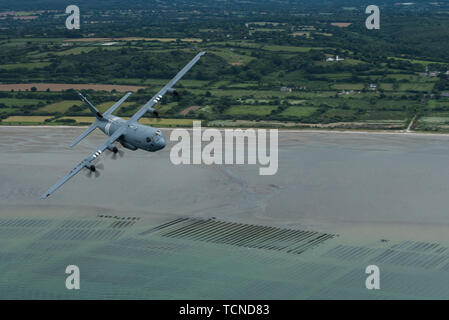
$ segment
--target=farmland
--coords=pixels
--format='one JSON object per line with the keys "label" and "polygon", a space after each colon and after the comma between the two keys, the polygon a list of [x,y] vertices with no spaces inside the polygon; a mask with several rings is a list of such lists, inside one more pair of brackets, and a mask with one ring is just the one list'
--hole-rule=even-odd
{"label": "farmland", "polygon": [[[111,9],[99,18],[94,9],[88,9],[82,32],[67,33],[59,24],[64,15],[53,12],[36,14],[37,18],[19,22],[11,17],[0,21],[0,124],[61,124],[80,125],[90,121],[90,112],[78,99],[76,91],[81,90],[103,113],[128,90],[134,93],[117,112],[118,116],[128,117],[147,101],[177,73],[197,52],[203,50],[208,53],[177,85],[180,97],[165,96],[157,107],[167,126],[189,125],[193,119],[201,119],[205,125],[239,124],[253,126],[405,130],[412,119],[416,118],[412,130],[448,132],[447,117],[449,102],[444,96],[449,92],[448,64],[445,58],[446,42],[434,40],[448,37],[449,23],[439,13],[420,6],[400,9],[415,14],[424,9],[439,25],[427,24],[418,32],[423,42],[410,45],[414,40],[402,31],[413,29],[402,17],[404,12],[395,7],[387,7],[385,13],[396,24],[387,24],[383,33],[368,33],[359,27],[353,13],[344,10],[333,16],[295,15],[282,5],[276,8],[277,14],[267,15],[257,10],[242,9],[239,15],[230,15],[227,21],[214,14],[210,5],[199,5],[194,20],[185,23],[178,19],[181,11],[188,18],[191,13],[181,5],[177,14],[165,10],[157,17],[145,9],[127,13]],[[376,49],[369,44],[377,40]],[[136,22],[129,29],[131,19]],[[433,41],[426,41],[430,33]]]}

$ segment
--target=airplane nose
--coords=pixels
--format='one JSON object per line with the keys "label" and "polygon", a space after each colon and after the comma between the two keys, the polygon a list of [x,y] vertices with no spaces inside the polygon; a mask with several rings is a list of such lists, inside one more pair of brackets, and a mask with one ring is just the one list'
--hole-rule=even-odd
{"label": "airplane nose", "polygon": [[165,149],[166,143],[165,138],[164,136],[160,136],[160,137],[157,143],[158,149],[159,150],[163,149],[164,147]]}

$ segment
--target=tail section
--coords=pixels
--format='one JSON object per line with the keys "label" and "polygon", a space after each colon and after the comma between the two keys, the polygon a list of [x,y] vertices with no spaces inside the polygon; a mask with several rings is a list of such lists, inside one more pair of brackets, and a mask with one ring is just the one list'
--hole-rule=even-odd
{"label": "tail section", "polygon": [[[70,145],[70,147],[74,147],[76,145],[85,138],[92,132],[97,128],[100,123],[104,118],[104,116],[89,102],[87,98],[83,96],[79,91],[78,94],[81,98],[87,105],[93,114],[95,115],[97,119]],[[116,103],[108,110],[103,114],[106,116],[112,114],[131,94],[131,92],[129,92],[120,100]]]}
{"label": "tail section", "polygon": [[85,138],[98,127],[99,121],[103,119],[103,115],[89,102],[87,98],[83,96],[79,91],[78,94],[80,97],[87,105],[91,111],[96,117],[97,118],[94,123],[93,123],[76,139],[74,141],[70,146],[70,147],[74,147],[76,145]]}
{"label": "tail section", "polygon": [[76,145],[85,138],[98,127],[98,125],[99,121],[97,120],[93,123],[70,145],[70,147],[74,147]]}
{"label": "tail section", "polygon": [[103,119],[103,115],[99,112],[99,110],[94,107],[87,98],[83,96],[79,91],[78,94],[80,97],[87,105],[91,111],[96,117],[98,120]]}

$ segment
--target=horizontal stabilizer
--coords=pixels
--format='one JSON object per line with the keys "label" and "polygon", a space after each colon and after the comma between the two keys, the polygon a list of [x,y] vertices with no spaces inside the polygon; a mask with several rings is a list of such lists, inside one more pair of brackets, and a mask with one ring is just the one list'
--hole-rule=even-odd
{"label": "horizontal stabilizer", "polygon": [[116,103],[103,114],[105,115],[109,115],[113,113],[117,108],[121,106],[121,104],[125,102],[125,101],[132,93],[133,92],[128,92],[125,96]]}

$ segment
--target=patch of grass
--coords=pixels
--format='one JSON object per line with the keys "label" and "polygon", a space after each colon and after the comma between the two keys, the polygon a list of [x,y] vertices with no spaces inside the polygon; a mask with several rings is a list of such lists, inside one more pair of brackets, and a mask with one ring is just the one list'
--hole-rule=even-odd
{"label": "patch of grass", "polygon": [[209,52],[218,56],[222,58],[227,62],[230,64],[235,64],[237,65],[242,64],[246,64],[255,59],[255,58],[252,57],[248,55],[244,55],[236,53],[230,49],[228,48],[224,48],[222,49],[218,49],[210,50]]}
{"label": "patch of grass", "polygon": [[449,117],[427,116],[419,119],[419,123],[420,122],[427,124],[434,124],[432,125],[439,124],[448,124],[449,122]]}
{"label": "patch of grass", "polygon": [[389,59],[397,60],[408,61],[411,63],[418,64],[426,65],[435,64],[445,64],[442,62],[430,61],[426,60],[422,60],[412,59],[396,57],[389,57]]}
{"label": "patch of grass", "polygon": [[296,107],[290,107],[285,110],[281,113],[279,114],[282,116],[289,116],[293,117],[304,118],[309,116],[316,112],[318,109],[319,108],[311,107],[298,107],[294,106]]}
{"label": "patch of grass", "polygon": [[[106,111],[116,103],[116,101],[109,101],[111,102],[106,102],[96,105],[97,109],[102,113]],[[116,112],[122,107],[127,107],[135,104],[131,102],[124,102],[119,108]]]}
{"label": "patch of grass", "polygon": [[262,116],[269,115],[272,111],[277,109],[277,106],[257,105],[239,105],[237,106],[233,106],[229,108],[226,112],[226,114],[231,115],[237,116],[240,115],[249,115]]}
{"label": "patch of grass", "polygon": [[364,87],[364,85],[360,83],[345,83],[341,84],[335,84],[331,87],[337,90],[362,90]]}
{"label": "patch of grass", "polygon": [[10,116],[2,121],[1,124],[11,125],[30,124],[41,124],[45,122],[45,120],[52,118],[49,116]]}
{"label": "patch of grass", "polygon": [[365,121],[374,120],[399,120],[404,121],[408,118],[406,112],[402,111],[367,111],[367,112],[359,117],[360,120],[367,120]]}
{"label": "patch of grass", "polygon": [[271,51],[290,52],[298,52],[302,53],[311,51],[312,50],[322,50],[325,48],[319,47],[300,47],[292,46],[274,45],[267,45],[262,48],[265,50]]}
{"label": "patch of grass", "polygon": [[60,56],[71,55],[69,54],[77,55],[85,53],[87,53],[96,49],[98,48],[96,47],[75,47],[70,49],[55,53],[56,55]]}
{"label": "patch of grass", "polygon": [[193,125],[193,121],[198,121],[200,120],[190,119],[175,119],[157,118],[159,119],[151,118],[143,118],[138,122],[146,125],[150,125],[158,127],[171,126],[179,126],[190,127]]}
{"label": "patch of grass", "polygon": [[68,109],[74,105],[80,106],[84,105],[82,101],[74,100],[65,100],[67,101],[63,101],[51,104],[43,107],[39,109],[39,112],[43,112],[54,113],[58,112],[60,113],[64,113],[68,111]]}
{"label": "patch of grass", "polygon": [[319,74],[320,78],[322,78],[324,77],[329,80],[342,80],[349,79],[352,77],[352,73],[347,72],[345,73],[335,73],[323,74]]}
{"label": "patch of grass", "polygon": [[50,65],[50,63],[46,62],[35,62],[33,63],[26,63],[8,64],[0,65],[0,69],[9,70],[17,69],[22,68],[29,69],[27,70],[40,69],[46,67]]}
{"label": "patch of grass", "polygon": [[0,98],[0,104],[4,104],[9,107],[20,107],[28,105],[36,105],[41,102],[44,103],[44,101],[36,99],[26,99],[8,98]]}
{"label": "patch of grass", "polygon": [[321,116],[320,114],[320,118],[325,119],[331,119],[337,117],[343,117],[354,116],[356,112],[355,110],[346,110],[333,108],[326,110]]}
{"label": "patch of grass", "polygon": [[449,100],[429,100],[426,105],[425,109],[437,109],[442,108],[449,109]]}
{"label": "patch of grass", "polygon": [[[160,118],[154,119],[156,118],[143,118],[138,122],[145,125],[150,125],[158,127],[165,127],[163,126],[172,127],[177,127],[182,126],[187,127],[192,126],[193,122],[199,120],[191,119],[176,119]],[[93,117],[85,117],[81,116],[79,117],[62,117],[61,120],[71,119],[76,120],[77,124],[84,123],[92,123],[96,119]],[[129,118],[125,117],[123,118],[127,120]]]}
{"label": "patch of grass", "polygon": [[94,117],[72,116],[68,116],[70,117],[63,117],[59,119],[63,120],[72,119],[76,121],[78,123],[90,123],[94,122],[96,118]]}
{"label": "patch of grass", "polygon": [[402,91],[416,91],[427,92],[432,90],[434,85],[433,83],[401,83],[399,86],[399,90]]}

